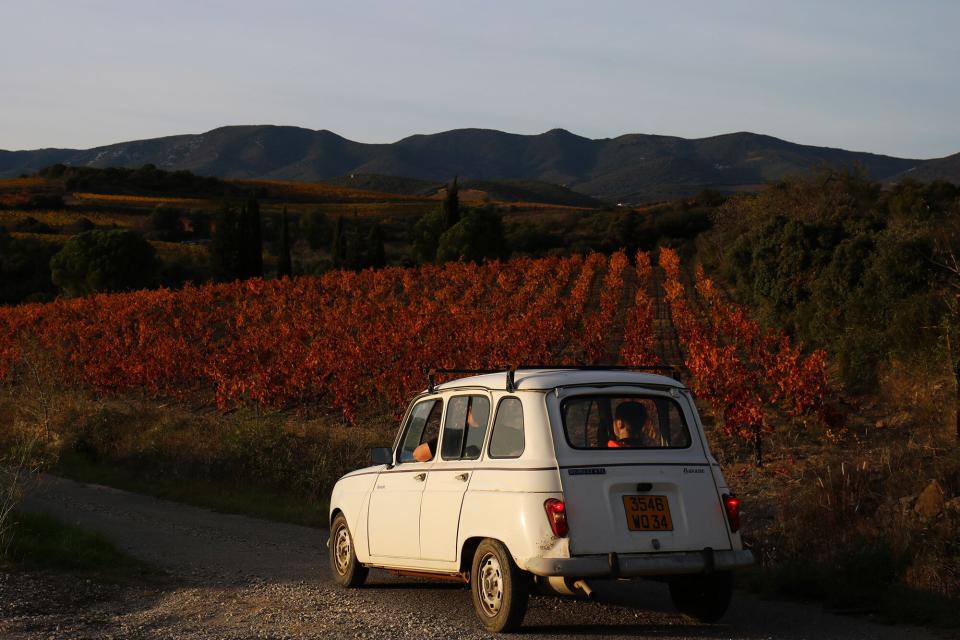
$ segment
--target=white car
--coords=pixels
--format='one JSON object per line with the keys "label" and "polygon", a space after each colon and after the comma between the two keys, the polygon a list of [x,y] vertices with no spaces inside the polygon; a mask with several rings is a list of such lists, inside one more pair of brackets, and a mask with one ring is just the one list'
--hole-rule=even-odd
{"label": "white car", "polygon": [[708,622],[723,616],[731,598],[733,569],[753,563],[753,555],[741,546],[739,500],[733,496],[709,448],[690,391],[674,378],[622,368],[560,367],[513,369],[463,378],[429,387],[411,401],[392,449],[374,449],[372,466],[345,475],[335,484],[330,501],[330,556],[334,579],[343,586],[360,586],[370,568],[469,583],[477,616],[490,632],[508,631],[522,623],[531,584],[563,594],[591,594],[590,578],[658,578],[667,580],[673,600],[679,610]]}

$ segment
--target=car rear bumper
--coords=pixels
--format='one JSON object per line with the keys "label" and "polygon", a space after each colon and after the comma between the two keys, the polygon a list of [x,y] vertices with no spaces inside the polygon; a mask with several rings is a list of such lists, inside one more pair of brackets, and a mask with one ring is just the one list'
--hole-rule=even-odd
{"label": "car rear bumper", "polygon": [[568,558],[532,558],[527,561],[526,570],[538,576],[557,576],[583,578],[607,578],[680,575],[729,570],[754,564],[753,553],[748,550],[721,550],[705,549],[700,551],[646,554],[616,554],[583,556]]}

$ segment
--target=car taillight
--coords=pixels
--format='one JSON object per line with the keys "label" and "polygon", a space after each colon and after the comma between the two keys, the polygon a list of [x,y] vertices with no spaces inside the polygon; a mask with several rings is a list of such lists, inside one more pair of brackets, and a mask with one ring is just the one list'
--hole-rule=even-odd
{"label": "car taillight", "polygon": [[562,500],[551,498],[545,501],[544,506],[548,521],[554,535],[558,537],[565,537],[568,533],[568,526],[567,522],[565,504]]}
{"label": "car taillight", "polygon": [[728,494],[724,494],[722,498],[729,526],[731,532],[736,533],[740,527],[740,500],[736,496]]}

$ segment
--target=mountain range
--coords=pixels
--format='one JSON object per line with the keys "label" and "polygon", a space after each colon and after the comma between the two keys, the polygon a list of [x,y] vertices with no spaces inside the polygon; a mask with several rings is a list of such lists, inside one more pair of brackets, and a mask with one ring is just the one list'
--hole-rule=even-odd
{"label": "mountain range", "polygon": [[861,167],[873,180],[889,182],[908,176],[921,180],[945,179],[960,183],[960,154],[933,160],[911,159],[792,143],[771,136],[742,132],[695,139],[645,134],[628,134],[613,138],[589,139],[559,128],[536,135],[522,135],[484,129],[461,129],[426,135],[414,135],[390,144],[370,144],[351,141],[330,131],[271,125],[226,126],[201,134],[189,134],[119,143],[86,150],[46,149],[23,151],[0,151],[0,178],[31,173],[54,163],[92,167],[153,165],[166,170],[188,170],[198,174],[225,177],[316,181],[362,175],[397,176],[432,182],[447,181],[455,175],[478,181],[525,180],[552,183],[609,202],[637,203],[693,194],[707,188],[728,191],[747,189],[822,166]]}

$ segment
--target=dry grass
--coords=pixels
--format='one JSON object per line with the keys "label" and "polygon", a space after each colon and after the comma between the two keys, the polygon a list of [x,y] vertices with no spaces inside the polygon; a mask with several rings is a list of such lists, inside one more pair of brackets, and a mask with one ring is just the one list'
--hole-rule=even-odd
{"label": "dry grass", "polygon": [[48,186],[49,182],[47,179],[38,177],[28,177],[24,178],[20,178],[4,179],[0,180],[0,192],[43,189]]}
{"label": "dry grass", "polygon": [[15,179],[0,180],[0,206],[10,208],[26,205],[30,202],[32,196],[52,192],[54,185],[49,181],[42,178],[17,178]]}
{"label": "dry grass", "polygon": [[83,204],[100,204],[139,207],[154,207],[161,204],[177,206],[183,208],[201,208],[213,206],[219,206],[219,200],[212,199],[131,195],[119,194],[105,194],[82,192],[74,192],[71,197]]}
{"label": "dry grass", "polygon": [[22,232],[11,232],[10,235],[15,238],[21,239],[42,241],[47,243],[61,245],[65,243],[71,236],[56,234],[46,234]]}
{"label": "dry grass", "polygon": [[421,201],[425,198],[415,196],[384,193],[314,182],[306,182],[275,180],[232,180],[231,183],[246,187],[264,189],[271,199],[291,198],[297,200],[309,199],[318,201],[365,202],[401,201]]}
{"label": "dry grass", "polygon": [[[158,241],[150,241],[160,259],[189,260],[197,261],[205,260],[209,253],[209,249],[205,245]],[[14,232],[10,234],[13,238],[36,240],[52,244],[61,245],[65,244],[73,236],[57,234],[44,234],[20,232]]]}
{"label": "dry grass", "polygon": [[[189,501],[198,501],[207,506],[314,524],[334,483],[343,473],[368,464],[371,446],[390,445],[396,426],[386,412],[371,413],[362,427],[349,426],[339,415],[307,415],[291,411],[264,413],[254,408],[221,413],[202,405],[192,406],[188,400],[176,403],[159,402],[132,395],[104,398],[64,380],[61,372],[44,365],[30,378],[26,369],[0,388],[0,422],[42,426],[43,466],[85,479]],[[9,437],[3,443],[4,450],[14,453],[18,442]],[[36,460],[40,451],[35,445],[30,456]]]}
{"label": "dry grass", "polygon": [[10,383],[0,387],[0,406],[2,410],[2,423],[5,427],[0,433],[0,556],[4,555],[10,539],[12,514],[33,485],[39,471],[49,467],[56,459],[62,441],[52,426],[56,416],[64,409],[68,395],[57,391],[59,373],[56,363],[33,345],[25,345],[21,357],[12,370]]}
{"label": "dry grass", "polygon": [[578,212],[588,213],[598,211],[595,208],[579,206],[548,203],[542,203],[523,201],[492,201],[501,211],[505,209],[512,211],[519,210],[530,212],[536,212],[543,211],[548,212],[553,211],[565,213]]}
{"label": "dry grass", "polygon": [[[765,467],[755,468],[749,447],[711,436],[718,459],[723,463],[730,485],[745,499],[745,535],[763,569],[752,576],[753,587],[820,599],[840,609],[888,611],[887,603],[909,593],[921,593],[948,600],[960,592],[960,446],[953,430],[955,388],[949,372],[899,363],[890,368],[881,385],[879,396],[851,406],[846,427],[832,429],[816,423],[781,423],[766,443]],[[915,607],[899,609],[895,619],[943,622],[947,608],[922,612]],[[918,498],[934,482],[943,489],[943,505],[925,509]]]}
{"label": "dry grass", "polygon": [[63,210],[11,210],[7,211],[0,211],[0,225],[5,226],[16,224],[28,218],[33,218],[42,223],[55,227],[62,227],[76,222],[82,218],[86,218],[98,226],[109,227],[115,226],[124,228],[134,226],[141,221],[142,217],[118,213],[92,212],[79,212]]}
{"label": "dry grass", "polygon": [[209,254],[209,250],[207,246],[199,244],[189,244],[174,242],[157,241],[151,240],[150,243],[155,249],[158,256],[162,259],[197,261],[206,260]]}
{"label": "dry grass", "polygon": [[[381,218],[391,216],[400,218],[413,217],[418,217],[437,208],[438,204],[432,202],[413,201],[405,202],[349,203],[293,203],[286,205],[290,213],[297,213],[301,214],[310,211],[321,211],[332,218],[342,215],[347,219],[355,215],[361,218]],[[269,210],[277,214],[283,207],[280,206],[270,206]]]}

